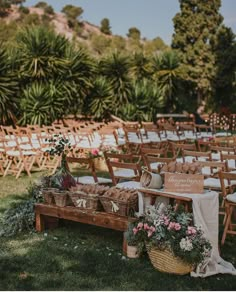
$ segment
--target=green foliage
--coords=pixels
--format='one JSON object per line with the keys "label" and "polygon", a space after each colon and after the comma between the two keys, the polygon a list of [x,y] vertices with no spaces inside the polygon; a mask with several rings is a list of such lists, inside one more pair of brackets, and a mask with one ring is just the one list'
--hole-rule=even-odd
{"label": "green foliage", "polygon": [[212,83],[214,90],[213,100],[215,109],[219,111],[219,107],[223,106],[227,106],[233,103],[235,99],[235,86],[234,81],[235,83],[236,61],[236,48],[235,35],[229,27],[222,26],[217,33],[213,39],[212,44],[215,55],[216,75]]}
{"label": "green foliage", "polygon": [[160,37],[156,37],[155,39],[151,40],[146,40],[144,43],[143,48],[146,54],[152,55],[152,54],[160,52],[166,50],[168,47]]}
{"label": "green foliage", "polygon": [[18,84],[16,76],[11,70],[11,65],[9,57],[7,53],[7,49],[2,46],[1,44],[0,49],[0,123],[3,124],[16,121],[16,116],[15,116],[17,108],[17,98],[16,93],[18,89]]}
{"label": "green foliage", "polygon": [[9,10],[11,6],[11,3],[8,2],[10,1],[0,0],[0,17],[5,17],[9,14]]}
{"label": "green foliage", "polygon": [[105,18],[101,20],[101,26],[100,28],[101,32],[102,32],[107,35],[110,35],[111,34],[111,30],[110,23],[108,18]]}
{"label": "green foliage", "polygon": [[67,61],[63,59],[65,55],[67,48],[69,44],[68,40],[63,36],[57,35],[52,31],[47,28],[43,27],[38,27],[36,26],[31,28],[26,28],[19,32],[17,36],[18,46],[18,50],[20,66],[20,74],[23,79],[37,79],[46,78],[44,79],[52,78],[65,70],[67,63]]}
{"label": "green foliage", "polygon": [[19,8],[19,12],[23,13],[24,14],[29,14],[29,12],[30,12],[28,8],[24,6],[20,6]]}
{"label": "green foliage", "polygon": [[162,110],[165,105],[164,99],[162,93],[160,89],[153,81],[146,79],[141,79],[133,84],[132,93],[131,91],[132,100],[128,104],[121,107],[120,112],[121,117],[125,120],[136,121],[156,121],[156,115],[158,112],[162,112]]}
{"label": "green foliage", "polygon": [[106,36],[102,35],[93,34],[91,37],[91,45],[94,51],[100,55],[102,55],[110,49],[111,39],[107,38]]}
{"label": "green foliage", "polygon": [[[91,89],[91,93],[87,96],[85,102],[88,106],[88,112],[96,118],[96,119],[101,120],[105,118],[105,119],[109,119],[110,115],[113,113],[114,109],[114,103],[112,93],[112,87],[106,79],[102,77],[97,77],[99,78],[96,78]],[[85,112],[87,111],[86,109]]]}
{"label": "green foliage", "polygon": [[77,7],[72,5],[66,5],[62,8],[62,12],[65,13],[68,19],[72,19],[75,20],[80,17],[83,12],[83,9],[81,7]]}
{"label": "green foliage", "polygon": [[44,12],[47,14],[53,15],[54,14],[55,14],[53,7],[50,5],[48,5],[48,6],[44,8]]}
{"label": "green foliage", "polygon": [[139,221],[135,222],[135,227],[133,228],[133,232],[140,244],[145,243],[149,245],[149,247],[154,246],[161,250],[168,249],[177,257],[178,257],[183,261],[192,265],[197,265],[201,263],[206,259],[210,257],[212,247],[210,241],[205,238],[203,230],[199,227],[193,225],[193,215],[182,210],[174,210],[173,206],[162,207],[160,205],[156,207],[152,206],[148,208],[143,217],[141,217]]}
{"label": "green foliage", "polygon": [[141,80],[141,79],[150,77],[151,74],[149,58],[148,58],[141,52],[139,53],[135,52],[132,57],[131,59],[130,72],[131,75],[134,80]]}
{"label": "green foliage", "polygon": [[41,186],[35,184],[30,186],[28,190],[28,194],[29,198],[20,203],[16,203],[14,207],[12,207],[5,211],[1,220],[0,225],[0,236],[13,236],[20,232],[27,231],[34,231],[35,217],[34,204],[38,202],[42,202]]}
{"label": "green foliage", "polygon": [[45,9],[48,5],[47,3],[43,1],[40,1],[34,5],[34,7],[39,8]]}
{"label": "green foliage", "polygon": [[116,114],[119,110],[119,107],[124,105],[128,103],[130,98],[131,88],[132,88],[131,84],[131,80],[129,76],[129,71],[130,61],[128,57],[124,55],[114,52],[105,57],[101,58],[98,65],[99,73],[103,75],[112,85],[112,93],[114,97],[114,103],[116,106],[116,110],[115,108]]}
{"label": "green foliage", "polygon": [[135,228],[135,224],[130,222],[128,226],[128,228],[126,232],[125,231],[124,236],[128,245],[131,246],[137,246],[139,242],[140,241],[136,239],[138,238],[134,235],[133,230],[134,226]]}
{"label": "green foliage", "polygon": [[29,124],[50,125],[55,119],[59,119],[66,113],[63,108],[65,96],[64,95],[65,91],[64,90],[63,85],[58,82],[54,83],[50,83],[34,82],[26,87],[23,91],[21,102],[20,106],[22,111],[23,115],[19,122],[20,124],[25,125]]}
{"label": "green foliage", "polygon": [[212,93],[211,81],[215,74],[215,70],[214,66],[215,58],[211,46],[211,41],[222,22],[223,18],[219,13],[219,9],[221,4],[220,0],[205,1],[185,0],[180,0],[180,13],[177,13],[173,20],[175,32],[173,36],[172,47],[180,52],[182,56],[182,63],[187,66],[188,79],[195,83],[195,90],[198,96],[198,100],[207,99]]}
{"label": "green foliage", "polygon": [[179,57],[176,51],[170,50],[165,51],[161,54],[154,56],[152,60],[152,65],[153,77],[159,85],[162,91],[162,93],[165,99],[166,109],[168,111],[175,111],[178,105],[178,97],[179,93],[178,91],[180,82],[185,79],[186,74],[184,66],[181,66]]}
{"label": "green foliage", "polygon": [[135,40],[140,40],[141,34],[140,30],[139,29],[135,27],[131,27],[131,29],[130,27],[127,34],[128,38],[137,39]]}
{"label": "green foliage", "polygon": [[126,41],[123,37],[115,35],[115,36],[112,37],[111,42],[111,50],[114,51],[115,51],[115,50],[120,52],[122,51],[124,52],[126,48]]}

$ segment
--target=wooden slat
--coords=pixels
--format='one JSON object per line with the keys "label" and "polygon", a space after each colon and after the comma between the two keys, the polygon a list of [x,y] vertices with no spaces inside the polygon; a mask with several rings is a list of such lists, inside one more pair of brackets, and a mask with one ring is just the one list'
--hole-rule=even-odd
{"label": "wooden slat", "polygon": [[150,189],[145,189],[141,188],[137,190],[143,193],[156,196],[160,196],[170,198],[176,199],[180,201],[182,201],[191,202],[192,200],[192,199],[188,197],[184,197],[168,193],[164,192],[165,191],[161,192]]}
{"label": "wooden slat", "polygon": [[128,226],[128,222],[136,219],[134,219],[115,215],[102,212],[92,211],[88,210],[84,211],[77,208],[68,206],[63,208],[52,205],[42,204],[35,204],[36,222],[36,229],[41,232],[43,228],[43,221],[41,215],[54,217],[83,223],[112,229],[120,231],[126,231]]}

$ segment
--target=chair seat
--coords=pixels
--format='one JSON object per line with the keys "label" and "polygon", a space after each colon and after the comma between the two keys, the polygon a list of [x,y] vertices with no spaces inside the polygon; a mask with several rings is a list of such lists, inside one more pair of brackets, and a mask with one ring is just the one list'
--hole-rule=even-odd
{"label": "chair seat", "polygon": [[[210,188],[221,189],[221,186],[220,179],[216,178],[206,178],[208,179],[204,179],[204,188]],[[228,185],[228,180],[226,179],[224,179],[224,183],[227,188]],[[236,184],[236,181],[231,181],[231,184],[234,184],[232,185]]]}
{"label": "chair seat", "polygon": [[121,177],[128,178],[132,178],[136,177],[136,176],[135,172],[131,169],[117,169],[119,170],[115,170],[114,173],[115,177]]}
{"label": "chair seat", "polygon": [[231,202],[236,203],[236,193],[232,193],[234,194],[230,194],[226,196],[227,200]]}
{"label": "chair seat", "polygon": [[117,184],[116,187],[120,188],[135,189],[139,189],[140,187],[140,182],[134,181],[129,181],[125,182],[122,182]]}
{"label": "chair seat", "polygon": [[81,177],[74,177],[77,182],[82,184],[105,184],[112,183],[112,180],[107,178],[98,177],[98,182],[96,183],[94,180],[93,176],[83,176]]}

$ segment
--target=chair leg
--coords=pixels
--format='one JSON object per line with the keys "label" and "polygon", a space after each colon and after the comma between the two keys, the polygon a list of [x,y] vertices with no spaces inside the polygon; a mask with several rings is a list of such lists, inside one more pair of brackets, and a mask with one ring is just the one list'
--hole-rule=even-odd
{"label": "chair leg", "polygon": [[231,224],[231,218],[233,210],[233,208],[234,207],[230,206],[226,208],[226,217],[227,217],[225,226],[221,242],[221,245],[225,245],[224,244],[226,237],[228,229]]}

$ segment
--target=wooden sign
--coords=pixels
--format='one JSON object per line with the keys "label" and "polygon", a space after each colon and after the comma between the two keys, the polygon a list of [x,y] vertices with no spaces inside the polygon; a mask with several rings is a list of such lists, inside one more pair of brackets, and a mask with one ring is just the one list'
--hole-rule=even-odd
{"label": "wooden sign", "polygon": [[204,176],[199,174],[187,174],[177,173],[179,174],[173,173],[165,173],[164,184],[164,191],[166,192],[187,193],[198,194],[203,193],[204,187]]}

